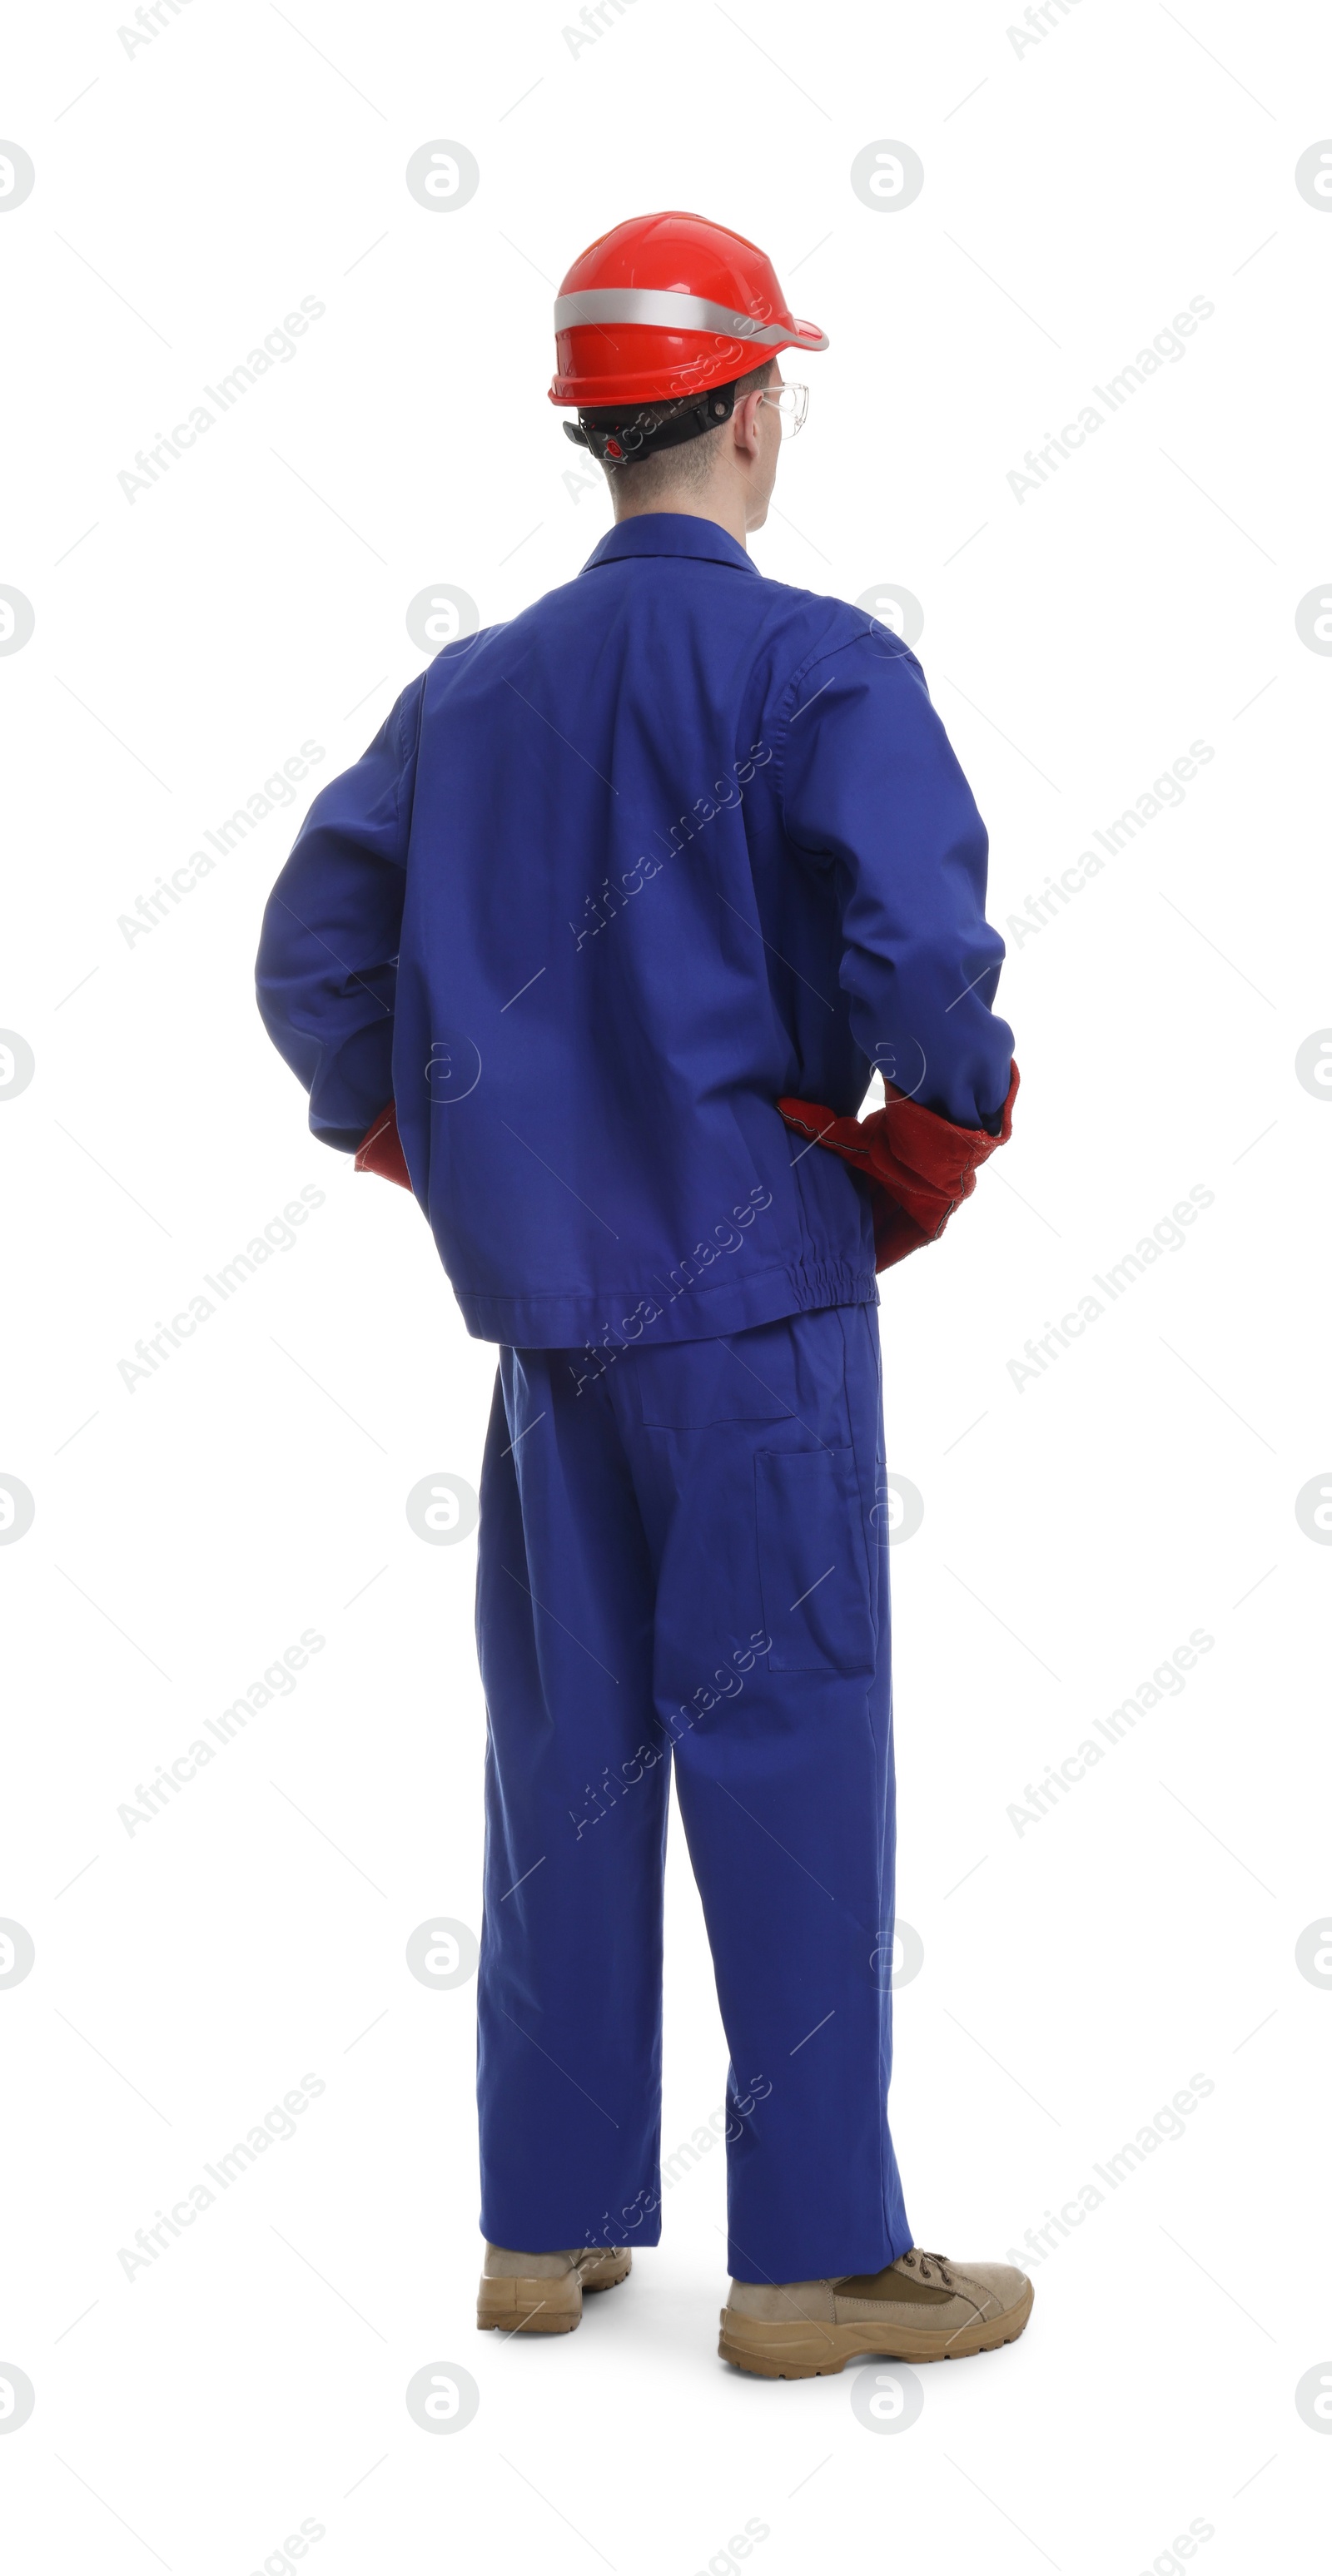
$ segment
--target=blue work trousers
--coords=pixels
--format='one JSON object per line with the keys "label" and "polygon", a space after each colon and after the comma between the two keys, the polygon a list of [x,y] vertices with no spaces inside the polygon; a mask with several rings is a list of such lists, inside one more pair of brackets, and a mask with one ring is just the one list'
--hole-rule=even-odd
{"label": "blue work trousers", "polygon": [[[482,2230],[492,2243],[530,2251],[660,2239],[663,1876],[671,1765],[705,1916],[730,2059],[726,2091],[730,2270],[756,2283],[875,2272],[911,2246],[888,2124],[894,1817],[882,1395],[877,1313],[863,1303],[804,1312],[725,1337],[599,1352],[502,1348],[482,1481],[476,1625],[489,1724],[484,1921],[478,1983]],[[667,2156],[667,2182],[679,2182],[697,2150]]]}

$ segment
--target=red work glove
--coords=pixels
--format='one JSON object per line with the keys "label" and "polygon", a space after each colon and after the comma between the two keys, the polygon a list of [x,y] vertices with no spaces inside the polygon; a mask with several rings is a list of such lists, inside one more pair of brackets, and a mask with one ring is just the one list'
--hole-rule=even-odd
{"label": "red work glove", "polygon": [[940,1236],[952,1213],[974,1190],[977,1169],[1011,1133],[1012,1108],[1020,1081],[1014,1062],[999,1135],[958,1127],[885,1083],[885,1105],[862,1120],[835,1116],[825,1108],[785,1097],[777,1103],[787,1126],[839,1154],[869,1181],[877,1270],[882,1271]]}
{"label": "red work glove", "polygon": [[390,1101],[363,1138],[356,1152],[354,1166],[357,1172],[370,1171],[410,1189],[412,1185],[399,1134],[394,1101]]}

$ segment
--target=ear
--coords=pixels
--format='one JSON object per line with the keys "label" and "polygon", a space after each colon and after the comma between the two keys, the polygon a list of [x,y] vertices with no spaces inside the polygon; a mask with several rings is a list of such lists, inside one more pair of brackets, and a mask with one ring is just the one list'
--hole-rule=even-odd
{"label": "ear", "polygon": [[732,416],[732,426],[735,449],[739,457],[746,461],[752,461],[757,458],[759,451],[758,421],[763,388],[758,388],[743,397],[736,406]]}

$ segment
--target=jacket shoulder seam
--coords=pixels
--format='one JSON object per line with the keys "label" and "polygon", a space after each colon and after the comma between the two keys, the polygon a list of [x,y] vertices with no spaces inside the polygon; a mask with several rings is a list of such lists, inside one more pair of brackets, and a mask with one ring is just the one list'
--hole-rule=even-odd
{"label": "jacket shoulder seam", "polygon": [[[399,757],[394,779],[395,820],[401,830],[410,831],[411,804],[414,800],[415,775],[422,721],[426,674],[424,672],[403,694],[395,711],[395,730],[397,737]],[[410,740],[405,740],[407,699],[415,696],[415,721],[411,728]],[[410,769],[413,791],[405,818],[403,810],[403,781]]]}
{"label": "jacket shoulder seam", "polygon": [[[793,672],[780,701],[775,727],[773,756],[779,787],[784,788],[784,753],[791,726],[804,711],[803,705],[791,711],[791,702],[806,679],[822,662],[831,660],[871,634],[881,632],[894,649],[884,654],[884,660],[908,660],[918,671],[920,667],[910,649],[900,638],[890,635],[888,630],[878,629],[868,618],[860,629],[832,640],[824,639],[804,656]],[[806,706],[813,703],[812,698],[805,701]]]}

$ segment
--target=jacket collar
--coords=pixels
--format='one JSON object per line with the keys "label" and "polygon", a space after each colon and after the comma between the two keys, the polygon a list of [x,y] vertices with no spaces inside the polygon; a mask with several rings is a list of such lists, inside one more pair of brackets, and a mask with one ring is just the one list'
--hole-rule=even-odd
{"label": "jacket collar", "polygon": [[715,521],[681,513],[659,512],[639,515],[614,526],[595,548],[583,570],[630,557],[663,556],[719,562],[758,578],[757,569],[744,549]]}

